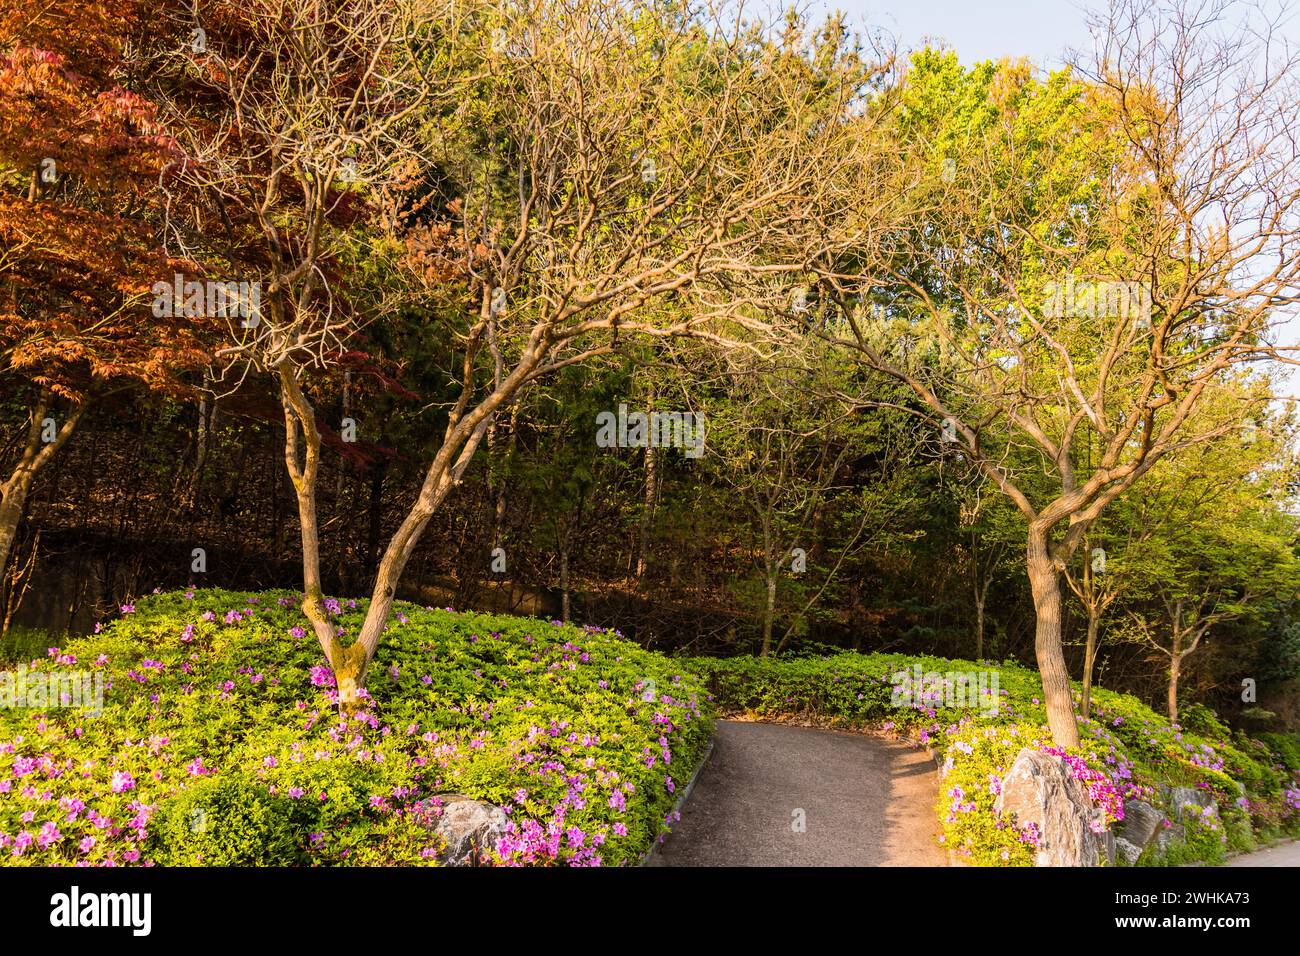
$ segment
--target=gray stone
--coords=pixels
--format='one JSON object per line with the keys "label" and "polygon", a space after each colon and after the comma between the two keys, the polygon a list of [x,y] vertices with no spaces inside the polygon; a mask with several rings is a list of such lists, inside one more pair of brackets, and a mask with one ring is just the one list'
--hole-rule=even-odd
{"label": "gray stone", "polygon": [[1115,835],[1109,829],[1105,828],[1105,812],[1098,808],[1093,810],[1093,819],[1099,822],[1102,828],[1100,832],[1093,832],[1093,838],[1097,843],[1099,852],[1104,856],[1107,865],[1114,865],[1116,859],[1117,847]]}
{"label": "gray stone", "polygon": [[494,849],[503,834],[507,818],[499,808],[491,804],[455,795],[444,806],[434,831],[445,840],[446,847],[440,857],[447,866],[475,866]]}
{"label": "gray stone", "polygon": [[1191,804],[1200,809],[1216,805],[1210,792],[1201,789],[1184,787],[1170,787],[1168,793],[1168,804],[1173,810],[1175,815],[1181,814],[1183,806]]}
{"label": "gray stone", "polygon": [[1115,840],[1117,857],[1128,865],[1134,865],[1141,855],[1143,848],[1138,846],[1121,836]]}
{"label": "gray stone", "polygon": [[1185,841],[1185,829],[1181,824],[1173,823],[1168,827],[1161,826],[1157,831],[1154,842],[1157,852],[1161,854],[1165,853],[1171,846]]}
{"label": "gray stone", "polygon": [[1002,780],[1001,792],[995,803],[995,812],[1008,818],[1011,824],[1022,831],[1031,824],[1037,827],[1040,839],[1034,862],[1040,866],[1096,866],[1113,858],[1114,845],[1107,840],[1108,834],[1095,834],[1089,824],[1099,818],[1100,811],[1094,807],[1083,784],[1073,778],[1067,765],[1059,758],[1024,747]]}
{"label": "gray stone", "polygon": [[1164,814],[1158,809],[1143,801],[1132,799],[1125,802],[1125,816],[1123,828],[1120,835],[1122,839],[1137,847],[1139,852],[1149,844],[1164,818]]}

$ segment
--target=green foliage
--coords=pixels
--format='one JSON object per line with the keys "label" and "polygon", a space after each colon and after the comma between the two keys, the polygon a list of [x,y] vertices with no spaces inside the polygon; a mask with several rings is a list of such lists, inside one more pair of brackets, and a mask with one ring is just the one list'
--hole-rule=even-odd
{"label": "green foliage", "polygon": [[[72,642],[37,664],[37,674],[88,671],[108,679],[101,715],[52,708],[0,710],[0,844],[5,862],[21,865],[162,862],[200,863],[309,861],[312,865],[407,865],[435,861],[443,844],[433,831],[448,794],[461,794],[505,807],[514,830],[498,849],[501,863],[634,863],[651,847],[711,736],[712,720],[696,679],[671,661],[602,630],[507,616],[480,615],[397,605],[370,672],[364,709],[345,722],[338,715],[332,677],[292,593],[202,590],[151,596],[96,635]],[[346,600],[332,609],[338,626],[355,634],[366,604]],[[194,808],[207,809],[209,830],[195,834],[189,827]]]}
{"label": "green foliage", "polygon": [[1266,732],[1258,735],[1259,739],[1285,768],[1293,773],[1300,774],[1300,733]]}
{"label": "green foliage", "polygon": [[1183,729],[1204,737],[1211,737],[1219,739],[1227,739],[1231,733],[1228,727],[1220,721],[1216,713],[1202,704],[1194,703],[1180,709],[1179,716],[1179,723]]}
{"label": "green foliage", "polygon": [[310,817],[299,809],[301,804],[286,797],[273,796],[264,785],[236,775],[204,779],[160,803],[149,836],[153,859],[160,865],[259,866],[283,866],[303,862],[306,856],[306,832]]}
{"label": "green foliage", "polygon": [[0,663],[17,663],[45,655],[45,649],[55,642],[48,633],[40,629],[16,625],[0,638]]}

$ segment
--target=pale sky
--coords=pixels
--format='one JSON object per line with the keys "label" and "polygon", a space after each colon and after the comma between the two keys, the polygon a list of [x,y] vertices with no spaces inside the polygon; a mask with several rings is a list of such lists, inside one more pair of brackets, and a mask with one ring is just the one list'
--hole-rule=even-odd
{"label": "pale sky", "polygon": [[[1105,9],[1105,4],[1096,0],[810,0],[812,9],[826,11],[837,9],[847,12],[855,25],[883,28],[895,37],[902,48],[916,48],[927,39],[943,39],[956,50],[964,64],[1007,56],[1028,56],[1046,67],[1062,64],[1064,48],[1069,45],[1090,51],[1092,42],[1086,26],[1086,11]],[[1300,43],[1300,4],[1296,7],[1282,33]],[[1277,9],[1278,0],[1262,0],[1262,6],[1269,11]]]}
{"label": "pale sky", "polygon": [[[840,10],[848,14],[852,28],[882,29],[894,37],[901,51],[918,48],[928,41],[945,40],[964,64],[1004,57],[1027,57],[1048,69],[1063,65],[1067,46],[1088,54],[1092,49],[1092,38],[1087,26],[1087,10],[1105,10],[1105,0],[808,0],[812,11]],[[1300,0],[1257,0],[1261,8],[1271,16],[1284,4],[1290,8],[1277,32],[1300,47]],[[1300,315],[1289,309],[1290,315],[1281,330],[1289,344],[1300,340]],[[1300,392],[1300,368],[1291,373],[1291,393]]]}

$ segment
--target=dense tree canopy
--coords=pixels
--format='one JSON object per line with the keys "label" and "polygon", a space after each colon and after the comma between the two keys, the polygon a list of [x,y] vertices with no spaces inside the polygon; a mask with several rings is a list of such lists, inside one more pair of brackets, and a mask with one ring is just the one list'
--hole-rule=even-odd
{"label": "dense tree canopy", "polygon": [[[353,705],[398,595],[455,606],[484,605],[615,626],[645,645],[717,653],[812,654],[829,645],[1023,660],[1040,667],[1053,736],[1072,746],[1093,683],[1136,692],[1176,713],[1181,696],[1237,711],[1240,677],[1267,674],[1266,696],[1294,686],[1297,585],[1293,409],[1285,399],[1286,321],[1300,291],[1300,170],[1293,76],[1233,25],[1118,4],[1096,24],[1096,57],[1049,74],[1017,60],[964,65],[953,50],[898,51],[834,18],[818,24],[794,13],[776,22],[679,3],[212,0],[160,15],[145,3],[83,1],[0,13],[0,565],[5,621],[81,630],[144,589],[195,583],[302,587],[315,638]],[[341,630],[326,594],[372,597],[356,634]]]}

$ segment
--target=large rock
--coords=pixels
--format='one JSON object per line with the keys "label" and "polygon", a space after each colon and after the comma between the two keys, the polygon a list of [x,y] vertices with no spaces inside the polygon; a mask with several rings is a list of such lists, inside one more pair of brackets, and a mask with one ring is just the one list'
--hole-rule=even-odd
{"label": "large rock", "polygon": [[507,817],[497,806],[465,797],[454,795],[446,799],[435,830],[447,843],[441,858],[447,866],[473,866],[494,849],[504,832]]}
{"label": "large rock", "polygon": [[1034,861],[1040,866],[1096,866],[1113,859],[1115,845],[1109,833],[1095,833],[1089,824],[1102,818],[1102,811],[1094,806],[1083,784],[1072,776],[1068,767],[1060,758],[1024,747],[1002,780],[1000,795],[995,802],[995,811],[1022,833],[1033,826],[1039,837]]}
{"label": "large rock", "polygon": [[1116,850],[1118,858],[1128,865],[1134,865],[1142,853],[1142,848],[1133,843],[1121,836],[1116,839]]}
{"label": "large rock", "polygon": [[1192,804],[1199,811],[1209,807],[1216,806],[1213,796],[1209,791],[1197,788],[1179,787],[1170,787],[1167,791],[1167,800],[1172,812],[1171,816],[1180,816],[1185,805]]}
{"label": "large rock", "polygon": [[1121,838],[1141,850],[1145,849],[1154,837],[1164,818],[1164,814],[1150,804],[1139,800],[1131,799],[1125,802],[1125,816],[1123,829],[1120,834]]}
{"label": "large rock", "polygon": [[1189,821],[1194,819],[1196,826],[1204,826],[1208,824],[1218,827],[1222,825],[1220,820],[1218,806],[1211,792],[1204,789],[1181,787],[1173,787],[1168,790],[1169,813],[1171,820],[1178,824],[1176,837],[1181,840],[1186,838],[1185,830]]}

